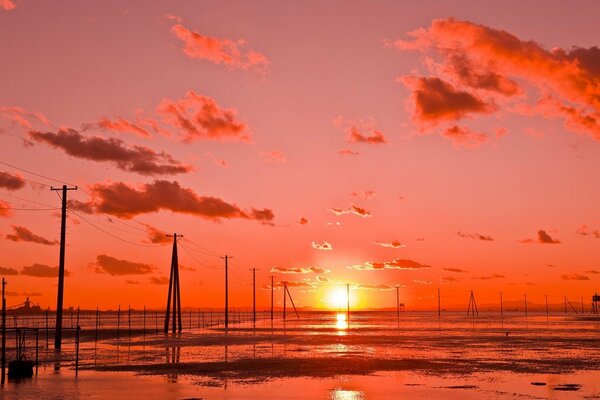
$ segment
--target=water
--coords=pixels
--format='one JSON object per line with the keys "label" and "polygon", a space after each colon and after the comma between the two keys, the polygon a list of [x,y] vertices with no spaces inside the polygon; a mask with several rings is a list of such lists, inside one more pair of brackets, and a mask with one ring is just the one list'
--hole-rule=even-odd
{"label": "water", "polygon": [[[405,312],[397,319],[395,313],[375,312],[353,313],[348,324],[343,313],[303,312],[300,319],[269,321],[269,314],[259,313],[260,319],[255,326],[247,314],[239,315],[227,333],[221,326],[204,324],[201,314],[184,315],[182,334],[156,334],[156,327],[146,321],[146,332],[139,314],[134,314],[130,330],[127,313],[118,333],[112,320],[107,317],[95,342],[95,319],[81,319],[80,368],[78,378],[74,376],[74,337],[67,332],[62,353],[58,356],[40,340],[40,356],[43,363],[36,377],[22,382],[8,382],[0,393],[2,399],[109,398],[148,399],[164,399],[207,398],[211,399],[288,398],[352,399],[391,398],[419,399],[542,398],[559,399],[600,398],[600,320],[591,315],[577,316],[505,313],[503,319],[496,313],[481,313],[477,318],[467,318],[464,313],[444,312],[441,319],[434,313]],[[162,329],[162,319],[155,324]]]}

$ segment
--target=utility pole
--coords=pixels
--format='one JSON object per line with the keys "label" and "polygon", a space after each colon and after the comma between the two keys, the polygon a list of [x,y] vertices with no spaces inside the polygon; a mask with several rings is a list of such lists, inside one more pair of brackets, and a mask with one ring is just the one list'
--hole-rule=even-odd
{"label": "utility pole", "polygon": [[228,259],[233,258],[233,257],[226,255],[221,257],[221,258],[225,260],[225,306],[224,315],[225,313],[224,319],[225,319],[224,323],[225,329],[228,329],[229,321],[229,312],[228,291]]}
{"label": "utility pole", "polygon": [[438,287],[437,291],[438,303],[438,320],[442,319],[441,318],[441,301],[440,290]]}
{"label": "utility pole", "polygon": [[51,187],[51,191],[62,191],[61,202],[62,200],[61,211],[61,228],[59,261],[58,282],[57,302],[55,336],[55,349],[60,351],[62,343],[62,323],[63,301],[64,287],[65,265],[65,251],[66,229],[67,197],[67,192],[70,190],[77,190],[77,186],[70,188],[65,185],[63,185],[62,188],[57,188]]}
{"label": "utility pole", "polygon": [[397,319],[401,318],[400,317],[400,313],[399,298],[399,285],[396,285],[396,291],[397,315]]}
{"label": "utility pole", "polygon": [[256,284],[255,276],[256,268],[251,268],[250,270],[252,271],[253,275],[253,323],[256,324],[256,289],[255,282]]}
{"label": "utility pole", "polygon": [[346,320],[348,325],[349,325],[350,317],[350,295],[349,284],[346,284],[347,292],[347,316]]}
{"label": "utility pole", "polygon": [[181,304],[180,297],[180,290],[177,245],[177,237],[184,237],[175,233],[172,235],[167,235],[167,237],[173,237],[173,245],[171,266],[166,311],[164,328],[164,332],[167,333],[169,325],[171,302],[171,297],[173,302],[172,309],[172,333],[181,332],[182,330]]}
{"label": "utility pole", "polygon": [[275,276],[271,275],[271,312],[270,317],[272,322],[274,318],[274,277]]}
{"label": "utility pole", "polygon": [[283,320],[287,319],[286,318],[286,307],[287,289],[287,283],[285,280],[283,283],[283,294],[284,298],[283,305]]}

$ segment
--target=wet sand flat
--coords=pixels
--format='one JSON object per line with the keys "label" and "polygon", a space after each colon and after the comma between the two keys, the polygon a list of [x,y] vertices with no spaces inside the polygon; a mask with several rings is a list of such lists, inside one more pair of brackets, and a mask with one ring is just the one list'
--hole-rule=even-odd
{"label": "wet sand flat", "polygon": [[[508,396],[522,398],[600,398],[600,353],[597,349],[600,338],[600,319],[557,316],[508,316],[501,320],[492,313],[468,320],[463,314],[450,314],[439,320],[426,313],[405,313],[399,321],[386,313],[360,314],[350,321],[350,326],[339,324],[331,313],[311,313],[297,320],[236,324],[226,331],[219,327],[185,331],[180,334],[158,334],[137,329],[116,332],[110,328],[98,333],[98,343],[92,331],[83,332],[80,352],[79,377],[73,378],[73,358],[67,349],[58,360],[51,351],[44,355],[48,361],[55,357],[31,382],[11,383],[2,390],[6,398],[19,394],[20,398],[44,398],[44,387],[54,380],[60,382],[59,388],[78,387],[83,391],[76,397],[85,398],[87,382],[106,379],[116,386],[161,385],[177,389],[172,397],[160,397],[161,389],[142,398],[395,398],[400,394],[405,398],[501,398]],[[60,370],[54,371],[59,360]]]}

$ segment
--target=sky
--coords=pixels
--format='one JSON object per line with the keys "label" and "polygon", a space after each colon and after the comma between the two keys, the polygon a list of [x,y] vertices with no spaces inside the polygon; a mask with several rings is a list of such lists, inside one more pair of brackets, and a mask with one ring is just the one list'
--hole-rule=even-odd
{"label": "sky", "polygon": [[65,305],[84,308],[165,307],[173,233],[184,236],[178,241],[182,307],[224,307],[224,255],[230,255],[230,305],[238,308],[252,305],[252,267],[256,270],[258,307],[270,305],[270,275],[274,275],[277,307],[283,302],[282,281],[286,281],[298,307],[335,308],[336,293],[350,284],[352,308],[395,308],[396,288],[408,309],[433,309],[440,289],[444,309],[466,307],[472,289],[480,304],[497,303],[501,291],[506,301],[521,301],[525,293],[532,303],[562,303],[563,297],[588,303],[600,278],[600,57],[597,1],[565,2],[389,1],[143,1],[57,1],[0,0],[0,252],[0,274],[7,279],[8,306],[22,303],[27,296],[44,308],[55,308],[60,229],[60,194],[49,189],[66,183],[79,188],[68,192]]}

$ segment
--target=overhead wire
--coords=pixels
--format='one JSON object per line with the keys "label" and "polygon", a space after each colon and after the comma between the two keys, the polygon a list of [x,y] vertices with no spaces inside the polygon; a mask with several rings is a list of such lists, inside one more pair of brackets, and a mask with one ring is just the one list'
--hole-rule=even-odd
{"label": "overhead wire", "polygon": [[178,245],[194,260],[201,266],[205,268],[213,270],[217,270],[218,268],[219,267],[213,266],[205,265],[202,261],[197,258],[180,242],[178,242]]}
{"label": "overhead wire", "polygon": [[143,247],[152,248],[164,247],[161,245],[150,245],[139,243],[133,242],[115,235],[99,227],[73,210],[69,208],[69,210],[79,218],[81,219],[96,229],[116,239],[132,245]]}

